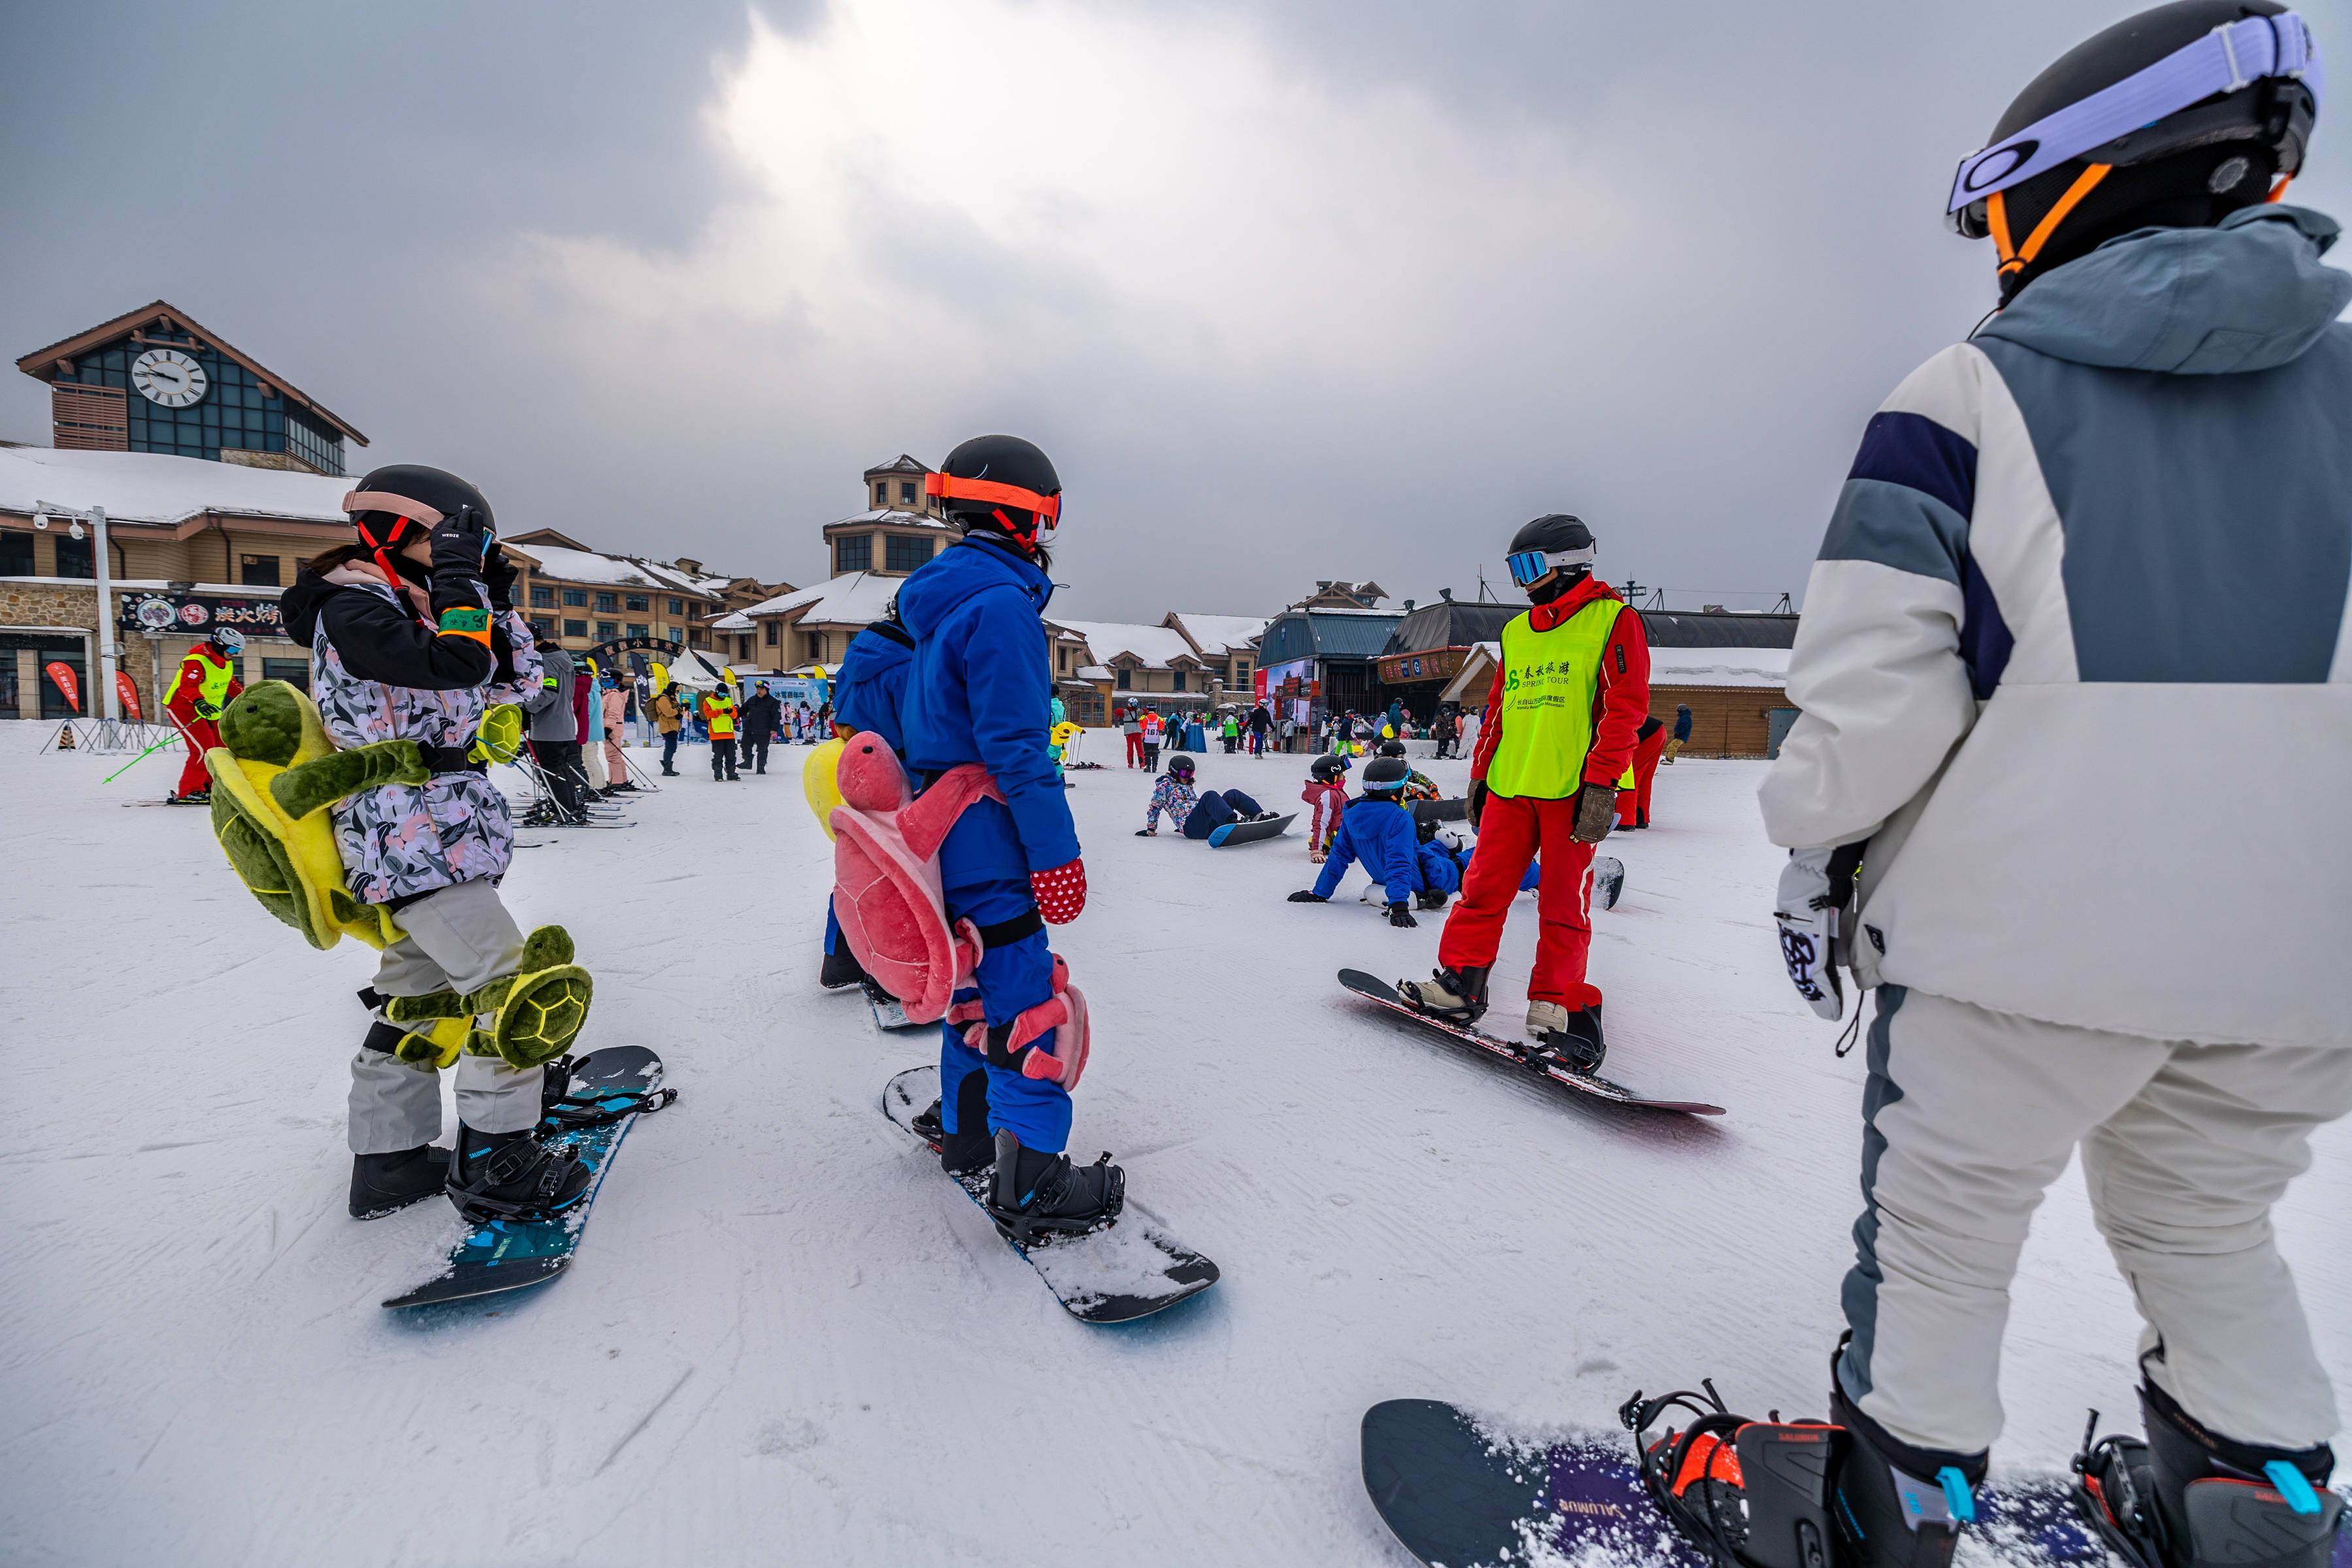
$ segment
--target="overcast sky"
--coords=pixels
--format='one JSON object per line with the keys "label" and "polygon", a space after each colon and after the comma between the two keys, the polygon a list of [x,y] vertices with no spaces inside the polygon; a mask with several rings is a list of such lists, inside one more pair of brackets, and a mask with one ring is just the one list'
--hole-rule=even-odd
{"label": "overcast sky", "polygon": [[[1595,527],[1604,576],[1666,586],[1671,605],[1759,608],[1798,591],[1864,418],[1912,365],[1965,333],[1992,301],[1991,250],[1942,228],[1942,192],[2013,94],[2057,53],[2134,7],[2103,0],[1594,5],[1386,0],[907,0],[224,6],[81,1],[8,7],[0,35],[10,65],[0,336],[11,358],[162,296],[366,430],[352,466],[425,461],[474,479],[509,531],[551,525],[594,543],[805,584],[827,573],[817,528],[860,507],[859,471],[907,450],[933,466],[964,436],[1010,430],[1045,447],[1067,487],[1057,609],[1097,619],[1274,610],[1327,577],[1375,578],[1397,596],[1470,595],[1529,516],[1573,510]],[[2324,112],[2300,201],[2347,216],[2344,137]],[[9,375],[0,437],[47,442],[46,389]],[[2323,47],[2352,60],[2352,3],[2306,4]]]}

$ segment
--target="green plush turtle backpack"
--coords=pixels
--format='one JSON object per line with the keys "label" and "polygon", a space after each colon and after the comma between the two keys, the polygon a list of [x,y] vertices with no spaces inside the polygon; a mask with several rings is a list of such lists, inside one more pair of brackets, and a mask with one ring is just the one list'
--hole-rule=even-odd
{"label": "green plush turtle backpack", "polygon": [[[381,951],[404,936],[388,910],[351,898],[328,806],[362,789],[390,784],[423,786],[431,775],[415,742],[395,739],[343,751],[335,747],[309,696],[289,683],[267,679],[249,688],[223,711],[218,724],[223,745],[205,753],[212,779],[212,826],[234,871],[265,908],[323,952],[349,934]],[[572,942],[562,927],[547,926],[530,932],[519,970],[462,997],[451,992],[391,998],[385,1011],[394,1023],[424,1026],[404,1037],[394,1054],[414,1065],[450,1066],[461,1051],[500,1058],[520,1068],[559,1057],[578,1035],[592,996],[591,977],[572,963]],[[520,740],[519,711],[501,704],[486,714],[474,751],[490,760],[509,760]],[[495,1015],[488,1031],[473,1026],[480,1013]]]}

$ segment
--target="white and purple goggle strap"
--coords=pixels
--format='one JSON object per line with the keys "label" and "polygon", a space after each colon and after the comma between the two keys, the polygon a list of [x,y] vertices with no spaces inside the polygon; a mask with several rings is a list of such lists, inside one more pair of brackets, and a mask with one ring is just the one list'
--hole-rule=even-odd
{"label": "white and purple goggle strap", "polygon": [[1580,564],[1589,565],[1596,559],[1597,546],[1589,545],[1580,549],[1554,552],[1530,551],[1514,552],[1506,557],[1506,563],[1515,581],[1522,585],[1530,584],[1540,580],[1555,568]]}
{"label": "white and purple goggle strap", "polygon": [[2105,89],[2064,108],[1962,161],[1956,175],[1947,213],[1959,209],[2213,96],[2235,91],[2267,77],[2302,79],[2316,103],[2325,79],[2317,47],[2300,15],[2291,11],[2219,26],[2208,35]]}

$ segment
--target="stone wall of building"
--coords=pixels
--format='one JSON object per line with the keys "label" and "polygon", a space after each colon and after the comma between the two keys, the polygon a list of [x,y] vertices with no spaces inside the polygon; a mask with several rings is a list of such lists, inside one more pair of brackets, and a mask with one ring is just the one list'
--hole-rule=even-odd
{"label": "stone wall of building", "polygon": [[[95,584],[84,579],[36,583],[0,579],[0,632],[63,629],[84,633],[85,710],[89,715],[103,714],[103,700],[96,689],[99,666],[96,638]],[[142,715],[152,722],[159,719],[158,679],[166,689],[185,653],[204,639],[177,633],[153,638],[141,633],[117,633],[119,666],[137,689]],[[307,661],[308,651],[283,638],[247,636],[240,676],[248,685],[265,678],[267,661]],[[27,649],[14,653],[18,668],[18,710],[0,713],[0,718],[39,718],[42,657]]]}

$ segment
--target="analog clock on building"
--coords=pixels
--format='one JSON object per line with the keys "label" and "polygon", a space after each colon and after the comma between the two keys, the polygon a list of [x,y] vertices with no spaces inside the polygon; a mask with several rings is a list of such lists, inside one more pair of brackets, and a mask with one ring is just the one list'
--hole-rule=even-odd
{"label": "analog clock on building", "polygon": [[142,396],[163,406],[175,409],[191,405],[204,397],[208,383],[203,368],[190,356],[175,349],[152,348],[141,354],[132,364],[131,378]]}

